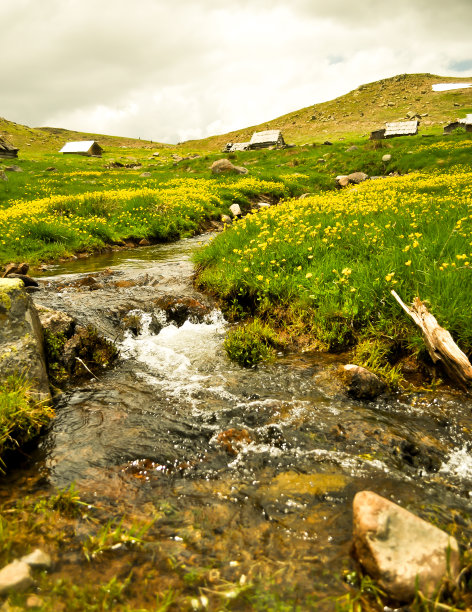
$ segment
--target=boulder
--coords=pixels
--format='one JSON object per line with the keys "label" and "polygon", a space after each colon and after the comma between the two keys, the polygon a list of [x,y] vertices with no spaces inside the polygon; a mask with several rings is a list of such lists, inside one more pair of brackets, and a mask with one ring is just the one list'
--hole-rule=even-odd
{"label": "boulder", "polygon": [[11,165],[13,166],[7,166],[5,167],[5,171],[14,172],[23,172],[23,169],[20,167],[16,165]]}
{"label": "boulder", "polygon": [[26,275],[30,266],[25,262],[18,264],[12,262],[6,265],[5,270],[2,276],[4,278],[9,276],[13,274],[19,274]]}
{"label": "boulder", "polygon": [[0,169],[0,180],[7,181],[8,181],[8,178],[4,170]]}
{"label": "boulder", "polygon": [[238,217],[242,215],[242,212],[240,207],[239,204],[235,203],[229,207],[230,212],[232,213],[233,217]]}
{"label": "boulder", "polygon": [[347,186],[349,183],[349,177],[346,175],[338,175],[335,179],[338,185],[338,186],[343,187]]}
{"label": "boulder", "polygon": [[390,154],[385,154],[384,156],[383,154],[382,160],[383,162],[387,162],[391,161],[392,157],[392,155]]}
{"label": "boulder", "polygon": [[42,328],[37,311],[30,297],[25,290],[23,280],[11,278],[0,279],[0,378],[15,373],[21,373],[33,383],[32,391],[42,400],[50,400],[50,394],[44,352]]}
{"label": "boulder", "polygon": [[414,598],[417,588],[428,597],[432,597],[446,577],[457,578],[460,567],[458,544],[455,538],[392,502],[370,491],[362,491],[356,494],[353,503],[353,550],[358,560],[368,574],[391,596],[400,601],[408,601]]}
{"label": "boulder", "polygon": [[213,174],[227,173],[244,174],[248,173],[247,169],[242,167],[233,165],[230,160],[225,158],[221,159],[215,161],[211,166],[211,170]]}
{"label": "boulder", "polygon": [[354,184],[358,184],[368,179],[369,178],[367,174],[362,172],[355,172],[348,175],[349,181],[349,182]]}
{"label": "boulder", "polygon": [[140,174],[140,178],[147,178],[151,177],[151,173],[149,172],[144,172]]}
{"label": "boulder", "polygon": [[27,275],[19,273],[9,273],[6,278],[14,278],[19,279],[23,281],[25,287],[39,287],[39,285],[37,281],[31,277]]}
{"label": "boulder", "polygon": [[38,305],[37,308],[38,313],[41,324],[44,330],[46,330],[51,334],[56,336],[61,335],[68,337],[73,333],[74,325],[75,327],[74,320],[70,316],[63,312],[50,309],[42,305]]}
{"label": "boulder", "polygon": [[348,394],[356,399],[373,399],[382,393],[386,388],[385,383],[379,379],[376,375],[363,367],[352,364],[348,364],[344,366],[344,370],[346,378]]}
{"label": "boulder", "polygon": [[145,238],[141,239],[138,244],[140,245],[138,246],[149,246],[150,244],[149,240],[148,240]]}
{"label": "boulder", "polygon": [[347,150],[346,148],[346,152],[350,152],[355,151],[359,149],[359,147],[355,145],[350,146]]}
{"label": "boulder", "polygon": [[0,595],[1,595],[11,592],[23,591],[29,588],[33,583],[30,566],[28,564],[18,560],[15,560],[3,568],[0,572]]}
{"label": "boulder", "polygon": [[224,223],[231,223],[232,221],[231,217],[225,214],[222,214],[221,217],[221,222]]}

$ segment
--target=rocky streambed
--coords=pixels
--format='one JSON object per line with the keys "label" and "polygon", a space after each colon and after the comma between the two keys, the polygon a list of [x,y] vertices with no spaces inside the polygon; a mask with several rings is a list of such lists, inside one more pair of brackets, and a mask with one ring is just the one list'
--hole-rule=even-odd
{"label": "rocky streambed", "polygon": [[[9,473],[0,486],[2,500],[27,494],[33,481],[36,488],[66,487],[75,482],[81,496],[95,506],[107,508],[107,517],[125,515],[142,520],[153,518],[153,546],[139,553],[119,546],[108,552],[107,564],[119,573],[132,566],[136,584],[143,584],[151,565],[159,570],[148,582],[153,592],[173,588],[196,597],[196,607],[248,609],[258,603],[282,601],[298,603],[302,609],[334,609],[334,600],[346,593],[344,581],[356,568],[350,554],[352,538],[352,504],[355,493],[367,489],[385,497],[455,535],[462,549],[470,547],[472,532],[472,401],[459,393],[383,394],[373,401],[350,400],[336,376],[343,359],[315,354],[280,355],[276,362],[248,370],[230,363],[221,347],[228,325],[209,297],[193,290],[191,255],[202,238],[133,250],[67,263],[47,271],[33,297],[37,305],[69,314],[80,326],[91,324],[118,346],[119,356],[114,367],[102,375],[86,374],[81,384],[58,397],[54,422],[22,465]],[[86,562],[64,551],[56,566],[58,572],[70,575]],[[98,529],[93,521],[75,528],[82,538]],[[136,602],[147,606],[146,589],[138,589]]]}

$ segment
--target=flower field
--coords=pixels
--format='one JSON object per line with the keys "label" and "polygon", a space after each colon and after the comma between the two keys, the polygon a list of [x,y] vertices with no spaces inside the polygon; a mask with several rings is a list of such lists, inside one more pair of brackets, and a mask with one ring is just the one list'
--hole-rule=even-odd
{"label": "flower field", "polygon": [[229,180],[187,179],[175,179],[165,182],[154,188],[147,187],[89,192],[73,195],[54,195],[44,198],[12,201],[7,209],[0,210],[0,262],[22,258],[31,262],[65,255],[82,250],[95,250],[105,245],[128,239],[148,238],[161,241],[170,240],[197,232],[206,220],[219,217],[235,201],[245,202],[249,197],[264,193],[278,198],[288,194],[283,184],[245,176],[236,182]]}
{"label": "flower field", "polygon": [[472,295],[472,172],[470,167],[457,167],[447,173],[416,173],[366,182],[339,192],[288,200],[278,206],[249,215],[229,228],[198,255],[200,286],[219,293],[238,316],[257,315],[296,335],[306,335],[310,346],[334,349],[346,347],[372,337],[386,336],[399,351],[399,345],[414,345],[418,335],[389,292],[394,289],[407,303],[417,296],[428,302],[439,323],[449,329],[463,350],[472,354],[472,313],[469,306]]}

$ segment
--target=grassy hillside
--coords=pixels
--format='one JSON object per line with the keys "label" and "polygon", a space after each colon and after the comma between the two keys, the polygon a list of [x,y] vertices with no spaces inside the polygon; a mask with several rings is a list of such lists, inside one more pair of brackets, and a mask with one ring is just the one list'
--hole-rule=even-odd
{"label": "grassy hillside", "polygon": [[200,140],[189,141],[175,146],[124,137],[117,137],[50,127],[32,128],[0,118],[0,134],[21,149],[19,156],[34,155],[38,152],[57,152],[66,141],[85,140],[98,140],[103,147],[114,149],[122,147],[133,149],[157,149],[165,147],[179,150],[182,154],[191,151],[220,151],[228,141],[242,142],[249,140],[254,131],[270,129],[281,129],[287,143],[300,144],[366,136],[374,129],[382,127],[385,122],[405,119],[409,110],[421,116],[421,133],[441,133],[444,125],[472,111],[472,88],[468,89],[436,92],[431,89],[434,83],[463,82],[472,82],[472,78],[442,77],[429,74],[404,74],[360,86],[355,90],[333,100],[301,109],[261,124]]}
{"label": "grassy hillside", "polygon": [[141,149],[154,149],[166,146],[159,143],[155,143],[124,137],[109,136],[101,134],[79,132],[60,128],[52,128],[48,127],[34,128],[19,124],[0,117],[0,137],[4,137],[11,143],[20,149],[20,157],[24,157],[41,152],[57,152],[67,141],[96,140],[104,147],[111,147],[116,148],[121,147]]}
{"label": "grassy hillside", "polygon": [[182,148],[221,149],[228,141],[243,142],[249,140],[254,131],[270,129],[281,129],[288,143],[299,144],[323,141],[327,139],[334,139],[363,136],[380,127],[386,122],[406,119],[406,114],[410,111],[419,115],[424,115],[421,120],[421,131],[428,133],[440,133],[443,126],[468,112],[472,112],[472,88],[467,89],[438,92],[432,91],[432,85],[437,83],[460,82],[472,82],[472,78],[441,77],[429,74],[405,74],[363,85],[349,93],[330,101],[313,105],[261,124],[203,140],[184,143]]}

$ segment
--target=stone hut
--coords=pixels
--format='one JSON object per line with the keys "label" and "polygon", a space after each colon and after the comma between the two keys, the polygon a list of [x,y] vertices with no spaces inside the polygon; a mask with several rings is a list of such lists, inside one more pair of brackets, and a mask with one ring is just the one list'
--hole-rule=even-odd
{"label": "stone hut", "polygon": [[251,150],[273,147],[280,148],[284,148],[286,144],[283,138],[281,130],[265,130],[267,131],[256,132],[252,135],[251,139],[248,145],[248,149]]}
{"label": "stone hut", "polygon": [[14,158],[18,157],[18,152],[20,150],[9,143],[4,139],[0,137],[0,158]]}
{"label": "stone hut", "polygon": [[370,136],[370,140],[377,140],[381,139],[407,135],[416,135],[418,131],[419,120],[411,120],[409,121],[399,121],[386,123],[386,128],[373,131]]}
{"label": "stone hut", "polygon": [[65,144],[59,152],[66,154],[73,154],[87,156],[92,156],[101,157],[103,150],[97,141],[79,141],[77,142],[69,142]]}
{"label": "stone hut", "polygon": [[472,132],[472,114],[467,114],[465,118],[459,119],[451,123],[444,127],[443,132],[446,134],[452,133],[454,131],[459,128],[464,128],[466,132]]}

